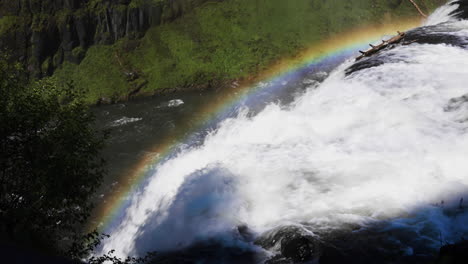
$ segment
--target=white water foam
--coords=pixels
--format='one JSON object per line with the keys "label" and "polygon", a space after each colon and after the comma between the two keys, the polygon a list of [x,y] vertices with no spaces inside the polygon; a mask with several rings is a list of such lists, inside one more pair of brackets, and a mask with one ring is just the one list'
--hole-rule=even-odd
{"label": "white water foam", "polygon": [[168,102],[168,107],[177,107],[184,104],[183,100],[179,99],[175,99]]}
{"label": "white water foam", "polygon": [[123,117],[121,118],[116,120],[110,123],[111,128],[112,127],[116,127],[125,125],[131,123],[138,122],[144,119],[140,118],[137,118]]}
{"label": "white water foam", "polygon": [[465,213],[449,216],[438,205],[443,199],[445,207],[457,207],[459,199],[468,193],[468,125],[467,121],[468,104],[461,99],[450,106],[450,100],[468,94],[468,50],[446,45],[411,45],[394,48],[388,55],[402,60],[362,70],[348,76],[343,72],[352,62],[347,62],[336,70],[316,89],[311,89],[286,108],[272,103],[253,118],[243,112],[237,117],[226,120],[206,138],[203,145],[188,149],[161,165],[142,191],[134,194],[122,222],[111,234],[111,238],[105,242],[103,252],[115,248],[117,255],[126,256],[145,250],[167,250],[180,248],[200,239],[219,237],[225,238],[236,226],[245,224],[258,234],[278,226],[305,223],[320,229],[338,228],[347,223],[364,225],[377,221],[388,220],[396,226],[409,226],[420,231],[429,225],[436,235],[429,238],[435,242],[439,233],[448,241],[458,239],[468,231],[464,224],[468,219]]}
{"label": "white water foam", "polygon": [[450,15],[460,6],[457,4],[451,4],[457,0],[451,0],[445,5],[435,10],[426,20],[424,24],[426,26],[435,25],[446,22],[456,20]]}

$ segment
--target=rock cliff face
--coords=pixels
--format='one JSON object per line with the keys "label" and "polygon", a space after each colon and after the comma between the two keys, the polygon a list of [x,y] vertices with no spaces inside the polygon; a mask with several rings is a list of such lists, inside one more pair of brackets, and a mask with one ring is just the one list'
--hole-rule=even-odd
{"label": "rock cliff face", "polygon": [[65,61],[79,63],[83,58],[88,47],[95,44],[111,44],[122,38],[134,39],[143,36],[148,28],[173,20],[208,0],[10,0],[0,1],[0,47],[5,48],[13,53],[13,57],[26,65],[32,76],[38,78],[52,74],[56,68]]}

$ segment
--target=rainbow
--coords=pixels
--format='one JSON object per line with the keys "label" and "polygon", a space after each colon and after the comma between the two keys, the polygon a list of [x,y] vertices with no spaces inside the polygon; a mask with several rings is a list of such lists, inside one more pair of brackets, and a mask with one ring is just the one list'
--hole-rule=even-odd
{"label": "rainbow", "polygon": [[[370,43],[377,41],[384,35],[389,34],[394,35],[397,30],[406,30],[420,25],[421,21],[417,18],[384,25],[361,27],[343,34],[337,34],[312,45],[292,58],[284,59],[272,65],[268,70],[261,73],[256,77],[242,83],[236,89],[235,93],[231,92],[223,95],[221,100],[205,105],[199,112],[203,113],[203,117],[198,120],[192,131],[187,131],[189,136],[169,137],[155,144],[151,152],[159,154],[146,157],[133,167],[123,173],[119,186],[107,197],[106,201],[98,207],[88,226],[88,230],[97,230],[101,232],[107,232],[118,225],[125,213],[125,209],[129,206],[131,194],[141,188],[149,177],[154,174],[158,165],[171,158],[179,152],[178,146],[183,143],[188,145],[195,140],[194,132],[206,131],[231,114],[240,105],[254,103],[256,99],[266,94],[273,94],[279,92],[282,88],[284,83],[296,79],[306,72],[334,63],[342,61],[356,54],[359,49],[364,48]],[[268,85],[258,85],[259,82],[268,83]]]}

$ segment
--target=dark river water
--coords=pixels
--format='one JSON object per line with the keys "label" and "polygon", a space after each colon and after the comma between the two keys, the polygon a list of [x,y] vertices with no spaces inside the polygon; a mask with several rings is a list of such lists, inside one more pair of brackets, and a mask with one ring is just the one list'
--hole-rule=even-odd
{"label": "dark river water", "polygon": [[106,202],[106,196],[126,180],[130,171],[136,164],[149,155],[157,155],[152,151],[163,141],[176,141],[192,131],[203,114],[203,104],[207,102],[220,99],[220,93],[209,91],[203,92],[189,92],[135,99],[131,101],[110,105],[106,105],[92,108],[97,120],[96,125],[99,130],[108,130],[110,135],[103,153],[103,157],[106,161],[106,167],[107,171],[101,188],[98,192],[96,197],[99,204]]}

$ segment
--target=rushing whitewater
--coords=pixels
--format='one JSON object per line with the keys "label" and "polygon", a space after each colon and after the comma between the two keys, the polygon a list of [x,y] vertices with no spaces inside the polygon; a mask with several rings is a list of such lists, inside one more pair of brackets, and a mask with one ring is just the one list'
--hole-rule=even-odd
{"label": "rushing whitewater", "polygon": [[[443,242],[455,242],[468,234],[467,216],[462,198],[468,194],[468,52],[462,41],[453,45],[445,43],[408,41],[408,43],[386,50],[364,62],[358,68],[351,59],[331,73],[329,77],[318,86],[311,87],[288,106],[271,104],[253,117],[245,108],[234,118],[226,119],[206,137],[202,145],[186,148],[176,156],[158,166],[144,188],[133,194],[120,224],[111,231],[111,238],[105,241],[103,252],[113,249],[122,256],[141,254],[149,250],[178,250],[200,241],[213,239],[225,244],[248,248],[257,248],[252,241],[273,230],[285,226],[296,226],[313,236],[350,226],[382,230],[411,230],[427,248],[437,248]],[[427,21],[427,34],[447,34],[458,40],[468,39],[468,22],[449,17],[458,5],[448,5],[435,12]],[[413,239],[394,237],[409,256],[419,247]],[[239,232],[239,226],[247,226],[253,238],[249,239]],[[269,250],[279,250],[276,245]]]}

